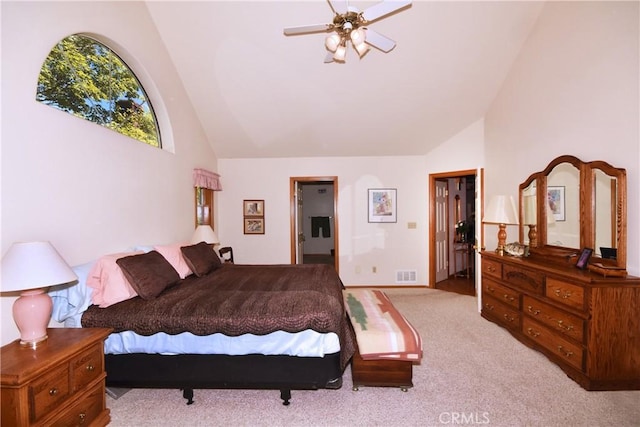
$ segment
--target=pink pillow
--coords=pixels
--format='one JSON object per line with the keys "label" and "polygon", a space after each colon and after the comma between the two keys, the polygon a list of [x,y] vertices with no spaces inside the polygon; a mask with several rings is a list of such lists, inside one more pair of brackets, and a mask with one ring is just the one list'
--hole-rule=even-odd
{"label": "pink pillow", "polygon": [[103,256],[97,260],[89,273],[86,283],[88,287],[92,288],[92,303],[99,306],[101,309],[117,303],[137,296],[136,292],[131,286],[120,267],[116,263],[117,259],[127,256],[144,253],[138,250],[138,252],[116,253]]}
{"label": "pink pillow", "polygon": [[194,273],[187,264],[183,255],[180,248],[183,246],[188,245],[188,243],[175,243],[177,244],[166,245],[162,245],[154,246],[154,250],[160,253],[172,266],[178,273],[181,279],[182,279]]}

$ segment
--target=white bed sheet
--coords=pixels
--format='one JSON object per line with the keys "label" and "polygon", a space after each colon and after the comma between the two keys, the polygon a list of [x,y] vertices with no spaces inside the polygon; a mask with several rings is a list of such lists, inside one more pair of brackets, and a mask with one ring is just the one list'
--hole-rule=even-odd
{"label": "white bed sheet", "polygon": [[149,336],[143,336],[130,331],[126,331],[109,335],[105,342],[105,354],[114,354],[143,353],[154,354],[216,354],[239,355],[253,354],[274,355],[286,355],[302,357],[319,357],[340,351],[339,337],[334,333],[321,333],[311,330],[296,333],[278,331],[265,335],[246,334],[235,337],[228,336],[218,333],[206,336],[198,336],[187,332],[176,335],[171,335],[164,333],[159,333]]}

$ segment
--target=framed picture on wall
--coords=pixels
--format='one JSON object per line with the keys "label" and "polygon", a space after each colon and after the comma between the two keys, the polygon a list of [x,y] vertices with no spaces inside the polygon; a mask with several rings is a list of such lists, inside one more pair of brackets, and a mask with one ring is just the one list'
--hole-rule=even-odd
{"label": "framed picture on wall", "polygon": [[368,189],[368,222],[373,223],[397,223],[397,189]]}
{"label": "framed picture on wall", "polygon": [[550,209],[554,217],[555,221],[565,221],[565,186],[549,186],[547,189],[547,197]]}
{"label": "framed picture on wall", "polygon": [[264,218],[260,218],[244,217],[244,234],[264,234],[265,228]]}
{"label": "framed picture on wall", "polygon": [[243,216],[247,217],[251,216],[260,217],[264,216],[264,200],[243,200]]}

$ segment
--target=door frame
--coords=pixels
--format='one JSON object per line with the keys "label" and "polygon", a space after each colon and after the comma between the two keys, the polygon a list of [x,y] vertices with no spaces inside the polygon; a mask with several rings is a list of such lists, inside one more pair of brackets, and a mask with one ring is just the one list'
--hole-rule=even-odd
{"label": "door frame", "polygon": [[[432,236],[429,240],[429,279],[428,288],[436,288],[436,253],[435,249],[436,215],[436,193],[435,189],[437,180],[440,180],[465,176],[474,176],[477,180],[478,169],[467,169],[465,170],[461,170],[441,173],[429,174],[429,236]],[[478,216],[476,213],[476,221],[478,220]]]}
{"label": "door frame", "polygon": [[296,254],[298,246],[298,236],[296,232],[297,214],[297,191],[298,184],[320,183],[333,184],[333,207],[334,229],[333,237],[334,243],[334,265],[337,272],[339,272],[339,229],[338,206],[338,176],[312,176],[310,177],[290,177],[290,246],[291,264],[296,264]]}

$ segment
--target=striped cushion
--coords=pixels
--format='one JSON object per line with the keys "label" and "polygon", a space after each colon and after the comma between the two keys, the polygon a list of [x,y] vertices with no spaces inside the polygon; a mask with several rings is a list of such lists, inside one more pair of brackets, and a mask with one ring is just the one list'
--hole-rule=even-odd
{"label": "striped cushion", "polygon": [[389,359],[411,361],[419,361],[422,356],[422,341],[417,331],[393,305],[386,294],[379,290],[359,289],[345,289],[343,293],[346,308],[355,331],[359,350],[363,360]]}

